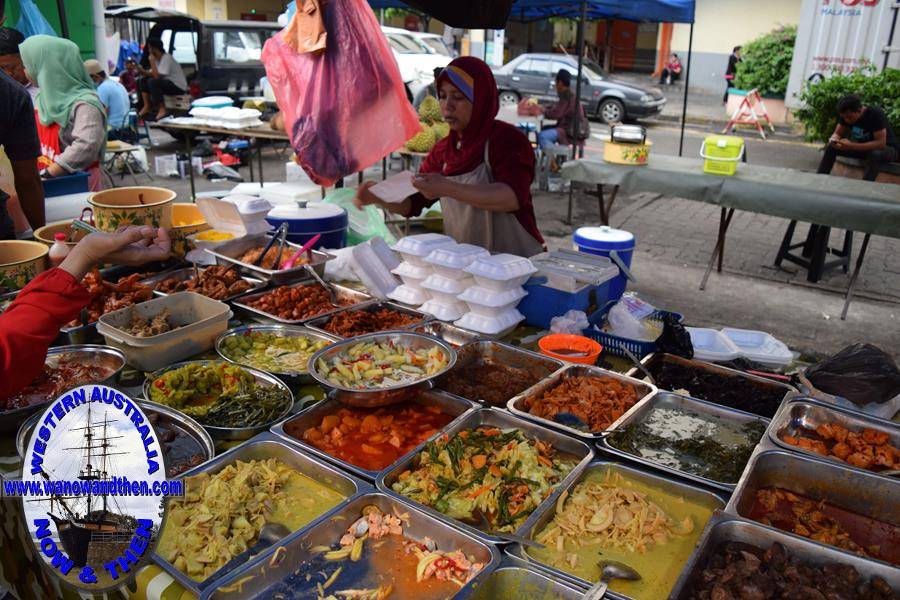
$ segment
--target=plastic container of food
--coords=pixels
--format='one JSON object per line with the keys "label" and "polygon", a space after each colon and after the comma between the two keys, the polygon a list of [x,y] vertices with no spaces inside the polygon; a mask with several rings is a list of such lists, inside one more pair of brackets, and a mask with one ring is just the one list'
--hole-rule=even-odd
{"label": "plastic container of food", "polygon": [[399,276],[406,285],[413,287],[417,289],[421,287],[421,283],[433,273],[433,269],[428,265],[423,266],[404,261],[397,267],[390,272]]}
{"label": "plastic container of food", "polygon": [[446,303],[437,299],[430,299],[420,306],[420,310],[431,315],[441,321],[445,321],[449,322],[454,321],[462,317],[466,312],[466,305],[462,302],[452,302]]}
{"label": "plastic container of food", "polygon": [[222,239],[207,239],[213,237],[206,231],[195,233],[186,237],[191,245],[197,248],[216,248],[241,237],[259,235],[271,229],[271,225],[265,220],[265,216],[272,207],[269,203],[247,195],[235,194],[223,199],[200,197],[196,199],[196,204],[206,221],[213,231],[232,236]]}
{"label": "plastic container of food", "polygon": [[452,237],[435,233],[429,233],[417,235],[407,236],[401,239],[390,248],[400,253],[404,260],[412,264],[419,266],[426,267],[431,266],[424,260],[432,251],[440,247],[456,244]]}
{"label": "plastic container of food", "polygon": [[455,304],[459,301],[457,297],[469,287],[474,285],[474,280],[468,276],[462,279],[448,278],[442,275],[437,274],[433,274],[420,283],[420,287],[430,292],[431,298],[445,304]]}
{"label": "plastic container of food", "polygon": [[429,300],[429,293],[423,289],[404,284],[397,287],[387,295],[388,298],[409,306],[419,306]]}
{"label": "plastic container of food", "polygon": [[459,300],[466,302],[471,312],[491,317],[507,312],[511,309],[515,309],[518,304],[527,294],[521,286],[500,292],[491,289],[478,286],[468,288],[458,296]]}
{"label": "plastic container of food", "polygon": [[743,357],[767,367],[779,369],[788,366],[794,359],[793,354],[785,344],[767,332],[732,328],[723,328],[720,333],[729,338],[738,349]]}
{"label": "plastic container of food", "polygon": [[602,345],[591,339],[583,336],[571,334],[550,334],[539,339],[538,343],[541,353],[549,357],[573,363],[594,365],[603,349]]}
{"label": "plastic container of food", "polygon": [[533,274],[537,272],[537,268],[526,258],[508,254],[499,254],[476,259],[464,271],[471,274],[475,277],[476,284],[482,287],[498,291],[504,291],[516,288],[524,284]]}
{"label": "plastic container of food", "polygon": [[706,328],[685,327],[690,335],[694,350],[694,358],[712,362],[728,362],[741,356],[741,351],[728,336],[717,330]]}
{"label": "plastic container of food", "polygon": [[463,269],[479,258],[487,257],[491,254],[485,249],[479,246],[471,244],[457,244],[440,247],[432,251],[425,259],[434,269],[437,274],[450,279],[462,279],[468,277]]}
{"label": "plastic container of food", "polygon": [[459,327],[487,335],[494,336],[511,329],[524,319],[524,316],[514,308],[510,308],[505,312],[492,316],[488,316],[471,312],[466,313],[463,317],[453,323]]}
{"label": "plastic container of food", "polygon": [[[193,292],[181,292],[152,300],[102,315],[97,324],[97,330],[105,339],[107,344],[126,353],[128,364],[142,371],[153,371],[211,349],[219,335],[226,331],[232,312],[226,304]],[[135,313],[145,319],[154,317],[167,308],[170,314],[169,322],[177,329],[149,337],[138,337],[127,332]]]}

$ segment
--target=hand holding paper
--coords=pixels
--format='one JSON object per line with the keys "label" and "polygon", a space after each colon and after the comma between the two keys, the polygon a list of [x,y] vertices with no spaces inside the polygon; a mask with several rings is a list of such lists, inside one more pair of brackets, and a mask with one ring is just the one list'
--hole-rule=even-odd
{"label": "hand holding paper", "polygon": [[415,174],[410,171],[405,170],[369,188],[370,192],[386,203],[401,203],[405,199],[418,191],[412,184],[412,180]]}

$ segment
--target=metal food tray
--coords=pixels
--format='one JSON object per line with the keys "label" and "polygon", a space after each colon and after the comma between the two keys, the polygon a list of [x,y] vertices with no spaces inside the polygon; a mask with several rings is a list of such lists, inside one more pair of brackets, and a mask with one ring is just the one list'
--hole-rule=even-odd
{"label": "metal food tray", "polygon": [[[900,503],[900,480],[883,477],[857,470],[848,469],[835,462],[811,459],[800,454],[780,450],[768,451],[757,451],[750,460],[740,481],[726,507],[725,512],[749,519],[748,515],[754,503],[757,491],[762,488],[776,487],[842,508],[870,518],[900,527],[900,512],[896,511]],[[828,545],[786,532],[790,536],[804,539],[821,548],[834,548]],[[772,526],[759,525],[772,531],[782,531]],[[842,554],[850,554],[836,548]]]}
{"label": "metal food tray", "polygon": [[881,475],[878,471],[860,468],[836,458],[823,456],[800,447],[789,444],[782,439],[785,435],[795,436],[800,428],[813,429],[822,424],[831,423],[840,425],[853,432],[860,432],[865,428],[887,433],[891,445],[900,450],[900,426],[889,421],[866,417],[859,413],[851,412],[807,398],[797,397],[783,404],[777,415],[773,419],[767,431],[768,440],[776,446],[793,452],[797,452],[813,458],[838,464],[845,468],[856,470],[875,475]]}
{"label": "metal food tray", "polygon": [[[305,266],[297,266],[290,269],[275,270],[265,269],[237,259],[251,249],[264,247],[272,234],[261,236],[248,236],[233,240],[220,245],[213,249],[205,247],[205,251],[215,257],[218,264],[228,266],[236,264],[244,271],[280,285],[292,283],[310,276]],[[312,250],[312,260],[310,265],[320,277],[324,277],[326,262],[333,259],[333,255],[320,251]],[[286,240],[281,259],[285,261],[303,246]]]}
{"label": "metal food tray", "polygon": [[782,545],[790,556],[819,567],[829,564],[849,565],[855,568],[863,578],[870,579],[875,576],[880,576],[894,589],[895,593],[900,593],[900,570],[853,554],[847,553],[765,527],[755,522],[739,518],[718,511],[708,523],[694,552],[669,596],[669,600],[688,600],[697,571],[703,569],[713,554],[717,552],[722,545],[728,542],[740,542],[765,550],[776,542]]}
{"label": "metal food tray", "polygon": [[456,326],[451,323],[435,320],[433,320],[414,328],[414,331],[442,339],[453,346],[459,346],[487,338],[486,336]]}
{"label": "metal food tray", "polygon": [[[593,459],[594,452],[586,443],[528,421],[519,418],[499,409],[489,408],[482,408],[469,413],[444,430],[444,434],[451,436],[462,430],[470,430],[482,425],[494,427],[504,430],[518,429],[531,438],[549,443],[556,451],[570,455],[579,461],[573,469],[554,489],[513,534],[526,536],[531,530],[542,507],[555,503],[560,493],[574,481]],[[443,514],[432,508],[414,501],[392,490],[391,486],[404,471],[412,468],[425,445],[423,443],[403,459],[397,462],[394,467],[381,473],[376,481],[377,488],[391,496],[398,497],[413,504],[433,516],[482,539],[497,544],[507,543],[503,538],[482,531]]]}
{"label": "metal food tray", "polygon": [[[282,337],[305,337],[330,343],[338,342],[340,338],[331,334],[322,333],[302,326],[282,325],[259,325],[251,324],[230,329],[219,336],[215,342],[215,350],[225,361],[245,367],[254,368],[259,368],[249,364],[230,359],[223,353],[222,346],[225,339],[234,336],[242,335],[249,332],[270,333],[277,334]],[[305,370],[301,372],[284,372],[266,371],[290,383],[312,384],[316,382],[308,372]]]}
{"label": "metal food tray", "polygon": [[[163,297],[170,294],[157,290],[156,286],[163,281],[170,279],[176,279],[180,282],[189,280],[193,278],[195,273],[195,269],[187,267],[158,274],[152,277],[142,280],[138,283],[152,287],[154,295]],[[242,275],[241,278],[252,285],[251,289],[225,297],[219,301],[227,302],[246,294],[262,290],[268,285],[267,281],[254,277]],[[206,296],[198,291],[194,292]]]}
{"label": "metal food tray", "polygon": [[[49,348],[44,364],[48,363],[58,355],[76,353],[91,356],[103,356],[104,362],[108,361],[112,362],[119,361],[118,367],[115,368],[114,372],[102,381],[95,382],[96,385],[114,383],[119,374],[126,365],[126,355],[119,350],[110,346],[90,344],[77,344]],[[34,413],[42,410],[57,398],[51,398],[46,401],[31,405],[4,411],[0,411],[0,434],[15,434],[21,425]],[[116,364],[109,364],[111,368]]]}
{"label": "metal food tray", "polygon": [[[623,464],[606,460],[597,460],[589,465],[583,470],[578,478],[568,483],[560,492],[572,489],[594,471],[602,471],[614,470],[624,473],[627,477],[657,488],[664,492],[678,495],[686,500],[706,507],[713,511],[722,509],[725,505],[724,500],[718,495],[708,490],[685,482],[672,480],[646,470]],[[515,544],[507,550],[510,554],[520,559],[528,561],[537,568],[557,580],[564,581],[579,587],[588,588],[595,583],[545,564],[528,555],[528,549],[519,544]],[[557,506],[555,502],[544,505],[535,512],[537,518],[524,535],[531,540],[539,532],[555,517]],[[630,600],[631,597],[609,590],[605,596],[621,600]]]}
{"label": "metal food tray", "polygon": [[[285,409],[277,418],[270,422],[262,425],[250,427],[225,427],[206,425],[202,425],[210,434],[214,440],[245,440],[266,431],[273,425],[287,416],[293,407],[294,401],[293,393],[287,385],[272,374],[250,367],[240,366],[253,376],[258,384],[263,383],[273,387],[278,387],[287,393],[288,401]],[[152,400],[150,392],[150,387],[155,380],[167,372],[193,364],[208,365],[213,365],[217,363],[232,364],[225,361],[209,360],[195,360],[176,363],[146,375],[142,388],[143,397],[154,409],[158,406],[168,406]]]}
{"label": "metal food tray", "polygon": [[[632,377],[598,367],[579,365],[570,365],[548,377],[526,390],[510,399],[507,404],[509,411],[526,419],[531,420],[546,426],[560,430],[589,442],[600,440],[620,425],[649,401],[657,392],[657,388],[653,385]],[[563,380],[578,376],[583,376],[601,378],[611,378],[631,385],[635,388],[638,398],[636,402],[624,413],[602,432],[585,432],[532,414],[525,409],[524,404],[525,400],[532,397],[539,396],[561,384]]]}
{"label": "metal food tray", "polygon": [[[454,371],[475,363],[493,363],[505,365],[520,370],[526,370],[536,373],[539,381],[549,376],[563,367],[563,363],[555,359],[504,343],[488,340],[468,342],[457,350],[457,361],[455,367],[435,381],[437,387],[442,388],[443,381]],[[466,398],[486,406],[492,406],[479,398]],[[505,408],[505,403],[495,408]]]}
{"label": "metal food tray", "polygon": [[[647,368],[659,361],[671,362],[688,368],[699,369],[729,377],[741,377],[752,381],[764,387],[775,388],[785,390],[781,403],[798,393],[797,389],[789,384],[777,382],[767,378],[719,365],[694,359],[688,359],[675,355],[664,353],[650,353],[639,362]],[[637,367],[633,367],[625,373],[632,377],[643,379],[644,375]],[[659,390],[674,393],[678,393],[674,390],[666,390],[660,387]],[[722,404],[718,404],[734,410],[741,410]],[[704,400],[716,404],[714,400]],[[764,415],[759,415],[768,418]]]}
{"label": "metal food tray", "polygon": [[368,333],[378,333],[391,330],[413,330],[432,319],[430,315],[417,310],[400,305],[395,303],[383,301],[376,301],[361,305],[347,307],[322,316],[318,316],[307,321],[306,325],[311,328],[322,333],[342,339],[349,339],[348,337],[328,331],[325,327],[331,319],[340,313],[355,311],[359,311],[374,312],[385,308],[400,313],[418,318],[419,322],[410,325],[389,329],[385,329]]}
{"label": "metal food tray", "polygon": [[[297,471],[346,496],[345,500],[293,533],[299,533],[311,529],[319,523],[327,521],[335,513],[358,496],[372,491],[371,485],[339,470],[317,458],[308,456],[269,433],[263,433],[201,465],[184,473],[181,477],[185,479],[201,473],[215,474],[236,461],[262,460],[274,457]],[[200,598],[208,598],[213,589],[212,585],[218,581],[233,574],[243,574],[251,563],[247,563],[227,573],[217,571],[205,580],[200,582],[194,580],[179,570],[154,550],[152,557],[154,562],[175,578],[180,584]],[[278,544],[274,544],[260,553],[259,558],[266,557],[274,551]],[[160,532],[165,530],[165,518]]]}
{"label": "metal food tray", "polygon": [[[273,292],[275,287],[264,291],[250,292],[240,295],[231,301],[232,305],[248,314],[252,318],[267,323],[272,322],[291,325],[304,324],[313,319],[332,314],[349,306],[354,306],[371,301],[372,297],[368,294],[347,287],[331,284],[339,301],[346,301],[351,304],[344,306],[335,306],[331,309],[319,314],[302,319],[284,319],[251,306],[247,303],[258,299],[265,295]],[[316,286],[321,285],[310,279],[291,284],[290,287]]]}
{"label": "metal food tray", "polygon": [[566,582],[554,579],[533,566],[528,562],[510,554],[506,554],[501,563],[468,598],[472,600],[496,600],[500,598],[514,598],[518,600],[582,600],[585,590]]}
{"label": "metal food tray", "polygon": [[[200,466],[215,457],[215,449],[213,439],[205,429],[192,418],[170,407],[138,400],[137,403],[145,413],[154,413],[158,414],[166,427],[177,430],[195,440],[204,452],[207,458]],[[20,427],[16,436],[16,448],[19,456],[24,458],[29,438],[41,415],[35,413]],[[169,479],[179,479],[183,477],[183,473]]]}
{"label": "metal food tray", "polygon": [[[284,539],[279,546],[284,548],[282,559],[274,565],[270,565],[268,556],[257,558],[247,567],[218,583],[210,598],[229,598],[270,597],[273,592],[272,587],[296,572],[306,570],[314,577],[308,582],[304,582],[302,589],[310,591],[302,597],[314,597],[317,583],[324,582],[324,575],[319,575],[317,570],[306,563],[317,556],[310,549],[316,546],[333,546],[346,532],[349,526],[360,518],[363,507],[373,504],[386,514],[409,514],[409,519],[404,526],[404,536],[418,540],[428,537],[436,543],[438,550],[450,551],[459,550],[485,564],[481,572],[458,591],[454,598],[466,597],[470,591],[481,585],[502,560],[499,550],[472,535],[454,528],[412,505],[382,493],[375,492],[358,496],[315,524]],[[368,543],[364,548],[362,560],[354,564],[348,559],[335,563],[343,568],[338,580],[340,586],[332,589],[360,588],[347,580],[347,573],[370,570],[369,556],[378,550]],[[254,577],[235,590],[234,583],[249,576]],[[418,596],[435,598],[435,594]]]}
{"label": "metal food tray", "polygon": [[[770,421],[766,418],[732,409],[713,403],[668,392],[659,392],[635,410],[631,411],[612,428],[609,433],[622,429],[632,423],[639,422],[654,408],[676,408],[730,420],[742,425],[755,421],[768,425]],[[600,448],[606,453],[662,471],[705,485],[728,492],[733,491],[738,483],[722,482],[663,465],[619,449],[611,445],[608,436],[599,441]]]}
{"label": "metal food tray", "polygon": [[[293,444],[300,446],[304,451],[331,462],[361,478],[374,482],[381,472],[391,470],[392,464],[379,471],[367,470],[330,454],[286,432],[284,426],[290,422],[306,429],[318,426],[324,417],[332,414],[345,406],[332,395],[323,401],[310,406],[299,413],[281,421],[271,428],[272,433]],[[438,437],[441,432],[452,426],[456,420],[474,409],[475,405],[471,402],[446,393],[434,390],[424,390],[406,402],[427,406],[438,406],[442,412],[455,418],[428,440]],[[418,446],[407,453],[416,452]],[[397,460],[403,460],[404,456]]]}

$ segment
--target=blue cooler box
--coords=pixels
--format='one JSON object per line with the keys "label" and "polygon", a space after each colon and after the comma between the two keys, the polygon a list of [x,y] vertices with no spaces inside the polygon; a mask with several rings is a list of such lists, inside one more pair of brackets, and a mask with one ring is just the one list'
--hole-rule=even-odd
{"label": "blue cooler box", "polygon": [[610,284],[609,300],[617,301],[626,290],[630,266],[635,245],[635,238],[633,234],[624,230],[615,229],[608,226],[583,227],[576,230],[573,235],[573,241],[577,250],[584,253],[608,257],[619,269],[619,274]]}
{"label": "blue cooler box", "polygon": [[85,172],[77,172],[69,175],[48,178],[42,180],[45,198],[81,193],[86,193],[89,191],[88,182],[88,174]]}
{"label": "blue cooler box", "polygon": [[347,212],[339,206],[317,202],[309,202],[304,205],[290,204],[278,205],[269,212],[265,219],[277,229],[283,222],[288,224],[288,238],[292,243],[303,244],[319,233],[321,237],[312,248],[338,249],[346,246],[349,219]]}

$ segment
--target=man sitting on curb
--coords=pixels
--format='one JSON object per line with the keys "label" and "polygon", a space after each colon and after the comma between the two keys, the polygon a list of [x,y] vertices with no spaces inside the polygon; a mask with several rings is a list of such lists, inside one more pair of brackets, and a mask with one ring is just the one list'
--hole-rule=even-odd
{"label": "man sitting on curb", "polygon": [[900,147],[893,131],[882,109],[876,106],[864,106],[856,95],[848,95],[839,101],[837,107],[839,116],[837,125],[825,149],[824,155],[817,170],[818,174],[827,174],[831,172],[837,156],[844,156],[864,160],[864,180],[875,181],[883,166],[898,159]]}

